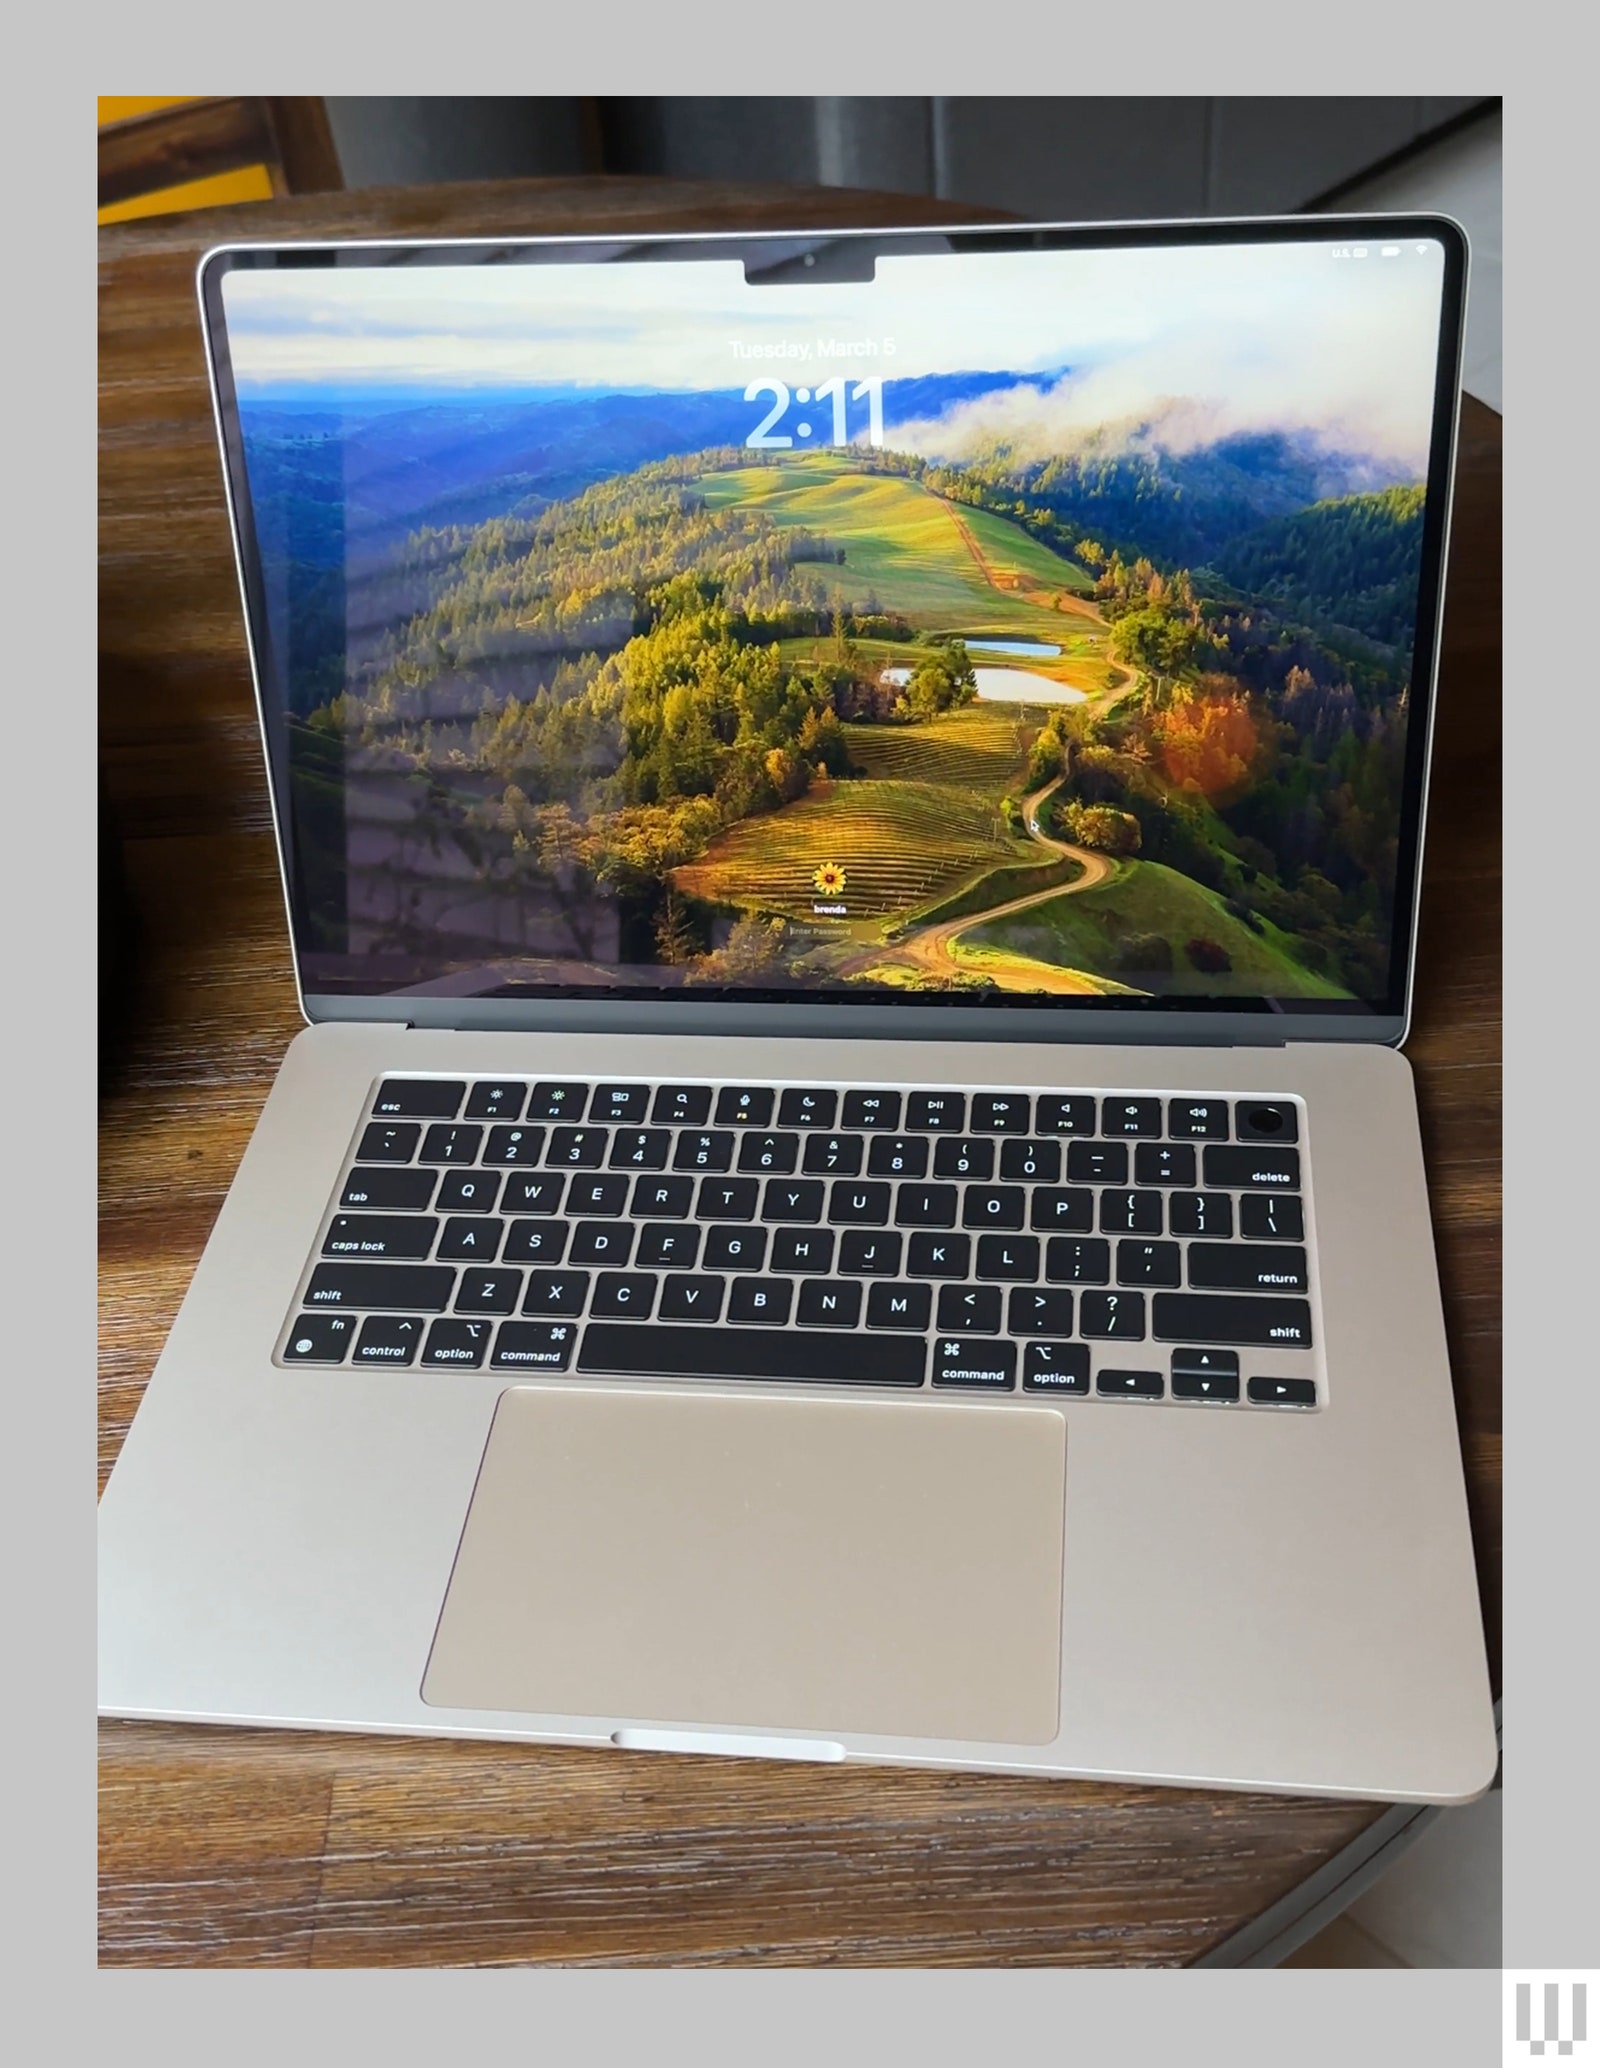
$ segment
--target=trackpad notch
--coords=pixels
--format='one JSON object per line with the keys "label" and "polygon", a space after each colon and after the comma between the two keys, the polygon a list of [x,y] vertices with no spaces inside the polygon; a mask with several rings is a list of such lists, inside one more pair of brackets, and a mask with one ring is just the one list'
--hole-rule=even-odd
{"label": "trackpad notch", "polygon": [[670,1390],[511,1388],[500,1397],[422,1686],[423,1701],[438,1707],[771,1731],[812,1731],[998,1744],[1049,1744],[1058,1728],[1066,1446],[1066,1419],[1053,1407],[929,1401],[811,1400]]}

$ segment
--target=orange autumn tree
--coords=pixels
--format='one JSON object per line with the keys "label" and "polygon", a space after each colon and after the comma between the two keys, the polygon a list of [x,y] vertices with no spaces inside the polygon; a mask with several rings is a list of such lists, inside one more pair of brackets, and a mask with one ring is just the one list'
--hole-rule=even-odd
{"label": "orange autumn tree", "polygon": [[1262,739],[1246,699],[1233,686],[1212,680],[1191,696],[1162,712],[1153,732],[1161,767],[1168,781],[1177,789],[1197,791],[1212,802],[1225,802],[1245,788],[1260,751]]}

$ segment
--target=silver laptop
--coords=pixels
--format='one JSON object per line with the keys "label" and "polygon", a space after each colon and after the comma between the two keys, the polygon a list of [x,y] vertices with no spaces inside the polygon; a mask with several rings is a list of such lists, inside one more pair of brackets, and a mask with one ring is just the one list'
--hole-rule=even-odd
{"label": "silver laptop", "polygon": [[112,1716],[429,1734],[1459,1802],[1492,1780],[1494,1731],[1406,1033],[1455,416],[1466,247],[1440,218],[222,249],[202,261],[199,288],[304,1015],[101,1503],[100,1706]]}

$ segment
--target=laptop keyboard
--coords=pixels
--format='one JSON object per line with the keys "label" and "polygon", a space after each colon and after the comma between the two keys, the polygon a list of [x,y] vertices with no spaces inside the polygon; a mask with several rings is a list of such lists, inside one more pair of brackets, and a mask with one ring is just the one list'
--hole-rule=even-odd
{"label": "laptop keyboard", "polygon": [[415,1077],[378,1085],[279,1344],[278,1363],[910,1388],[1303,1409],[1320,1401],[1301,1106],[1291,1098],[1117,1093]]}

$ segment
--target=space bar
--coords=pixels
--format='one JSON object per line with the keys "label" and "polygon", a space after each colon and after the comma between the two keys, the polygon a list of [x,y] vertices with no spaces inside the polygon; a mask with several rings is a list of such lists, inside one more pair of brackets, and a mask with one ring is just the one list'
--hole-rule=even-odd
{"label": "space bar", "polygon": [[579,1371],[630,1375],[905,1386],[921,1386],[925,1373],[927,1345],[923,1337],[876,1333],[867,1338],[849,1333],[683,1326],[644,1327],[590,1322],[585,1332],[577,1367]]}

